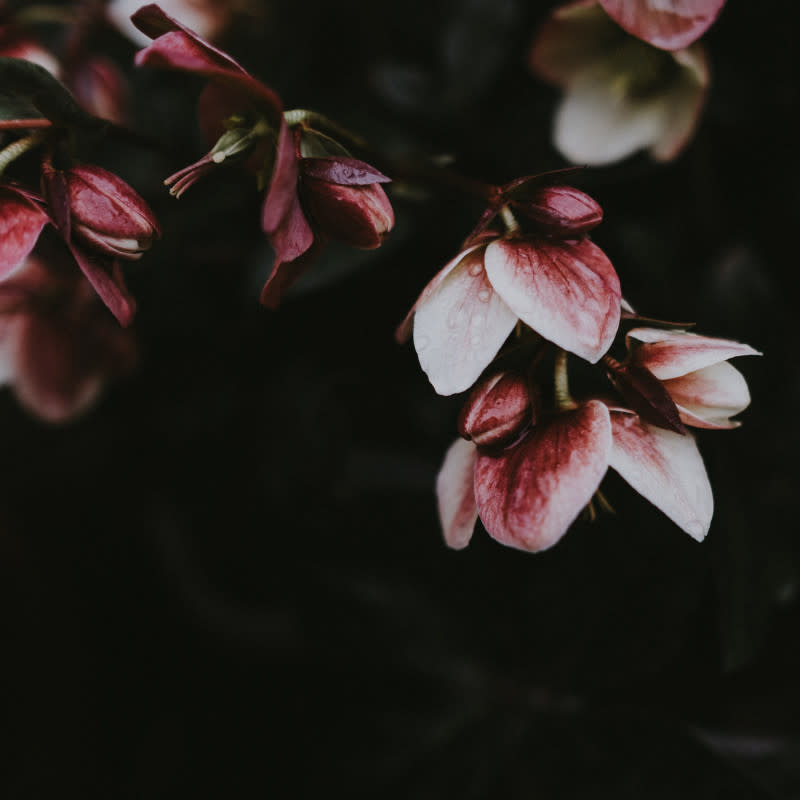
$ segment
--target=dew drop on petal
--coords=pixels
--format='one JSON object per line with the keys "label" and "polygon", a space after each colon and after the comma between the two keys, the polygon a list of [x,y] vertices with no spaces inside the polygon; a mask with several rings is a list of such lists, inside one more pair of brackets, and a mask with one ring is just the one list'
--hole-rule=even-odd
{"label": "dew drop on petal", "polygon": [[487,288],[483,288],[478,293],[478,299],[483,302],[488,302],[491,296],[491,291]]}
{"label": "dew drop on petal", "polygon": [[476,346],[476,347],[481,344],[482,338],[481,334],[475,333],[471,338],[470,342],[472,346]]}
{"label": "dew drop on petal", "polygon": [[480,275],[483,270],[483,265],[481,261],[476,261],[470,266],[469,270],[469,274],[474,277]]}

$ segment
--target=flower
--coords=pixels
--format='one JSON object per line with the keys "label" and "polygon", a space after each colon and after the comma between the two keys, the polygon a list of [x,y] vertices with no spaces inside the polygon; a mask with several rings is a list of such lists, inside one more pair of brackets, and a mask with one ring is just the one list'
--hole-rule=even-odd
{"label": "flower", "polygon": [[[469,388],[491,362],[519,320],[550,342],[591,362],[596,362],[609,348],[619,324],[621,295],[618,276],[603,251],[586,238],[560,238],[549,234],[557,223],[551,222],[532,235],[513,231],[502,235],[484,231],[477,242],[466,247],[429,282],[396,333],[401,341],[408,337],[413,323],[413,336],[420,363],[438,394],[453,394]],[[566,236],[575,237],[581,230],[567,225]],[[577,205],[578,216],[585,214],[585,202]],[[536,213],[541,215],[544,203],[536,201]]]}
{"label": "flower", "polygon": [[597,399],[589,399],[569,408],[540,417],[523,438],[504,449],[481,447],[459,438],[449,449],[437,479],[436,490],[439,514],[446,543],[457,550],[469,544],[478,515],[490,535],[504,545],[531,552],[547,549],[557,543],[591,500],[610,466],[635,489],[698,542],[706,536],[713,512],[713,497],[705,468],[693,437],[650,425],[628,409],[617,408]]}
{"label": "flower", "polygon": [[748,345],[730,340],[699,335],[680,330],[667,331],[653,328],[635,328],[627,333],[626,342],[630,355],[630,363],[643,367],[659,379],[676,405],[682,422],[693,427],[716,429],[728,429],[738,427],[741,423],[729,418],[745,410],[751,401],[745,378],[727,360],[737,356],[761,354]]}
{"label": "flower", "polygon": [[10,185],[0,185],[0,281],[9,277],[22,265],[35,246],[43,228],[49,221],[49,217],[39,204],[26,192],[18,187]]}
{"label": "flower", "polygon": [[255,172],[266,189],[262,212],[262,227],[275,251],[275,264],[261,295],[262,304],[276,308],[284,291],[312,264],[328,236],[358,247],[376,248],[395,222],[391,206],[380,184],[390,179],[369,165],[354,158],[340,144],[313,127],[315,116],[304,112],[284,112],[279,96],[244,70],[237,62],[167,15],[156,5],[147,5],[133,15],[133,23],[155,41],[136,55],[137,64],[175,69],[209,78],[199,102],[200,124],[213,148],[203,158],[167,179],[172,194],[179,196],[195,182],[224,161],[239,160]]}
{"label": "flower", "polygon": [[10,384],[21,405],[40,419],[52,423],[63,423],[85,412],[95,402],[108,379],[128,372],[133,366],[136,356],[135,342],[130,333],[115,324],[84,277],[61,262],[46,262],[36,255],[29,256],[12,278],[0,284],[0,384]]}
{"label": "flower", "polygon": [[599,0],[605,11],[625,30],[656,47],[671,51],[687,47],[703,35],[717,17],[727,0],[673,0],[667,3],[660,0]]}
{"label": "flower", "polygon": [[[530,54],[530,68],[539,77],[564,89],[564,93],[555,115],[553,137],[555,147],[571,162],[592,165],[601,165],[616,162],[644,148],[659,162],[675,158],[691,138],[704,103],[709,77],[705,52],[699,44],[683,49],[662,50],[624,31],[603,10],[617,10],[626,21],[646,19],[632,10],[630,14],[624,9],[647,9],[647,20],[655,14],[653,1],[623,2],[577,0],[555,9],[535,38]],[[677,11],[663,11],[663,18],[680,18]],[[679,6],[691,5],[693,0],[684,0]]]}

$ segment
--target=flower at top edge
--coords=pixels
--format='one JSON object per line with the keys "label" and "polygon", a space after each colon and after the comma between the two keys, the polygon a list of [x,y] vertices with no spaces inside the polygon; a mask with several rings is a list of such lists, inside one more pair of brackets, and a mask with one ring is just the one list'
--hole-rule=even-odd
{"label": "flower at top edge", "polygon": [[137,65],[169,68],[197,74],[210,80],[199,99],[199,122],[212,148],[202,159],[166,179],[176,197],[219,164],[236,159],[257,173],[266,190],[262,211],[262,226],[276,254],[272,272],[262,292],[261,302],[268,307],[277,307],[283,294],[313,262],[328,237],[362,248],[376,248],[395,222],[391,204],[380,185],[390,179],[371,166],[354,158],[339,144],[300,117],[287,124],[280,98],[228,56],[164,13],[157,5],[148,5],[133,14],[133,23],[155,41],[136,55]]}
{"label": "flower at top edge", "polygon": [[564,89],[554,118],[553,143],[563,156],[574,163],[601,165],[614,163],[644,148],[657,161],[667,161],[676,157],[689,141],[696,126],[704,103],[709,80],[709,72],[705,52],[700,44],[668,52],[653,46],[626,32],[610,18],[596,0],[579,0],[556,8],[537,33],[530,54],[530,67],[538,77]]}

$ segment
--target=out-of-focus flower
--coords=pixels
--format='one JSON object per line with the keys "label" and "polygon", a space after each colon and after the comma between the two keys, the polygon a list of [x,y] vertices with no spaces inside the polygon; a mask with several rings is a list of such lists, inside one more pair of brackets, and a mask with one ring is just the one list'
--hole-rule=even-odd
{"label": "out-of-focus flower", "polygon": [[137,64],[174,69],[200,75],[210,79],[199,102],[200,124],[213,148],[203,158],[167,179],[172,194],[178,196],[219,164],[238,160],[258,174],[260,182],[267,187],[262,212],[262,226],[276,253],[275,265],[261,295],[261,303],[276,308],[284,291],[310,266],[328,237],[359,247],[376,248],[395,222],[391,206],[380,184],[389,180],[377,170],[354,158],[329,136],[313,129],[301,113],[287,122],[279,96],[244,70],[237,62],[164,13],[157,5],[148,5],[133,15],[134,23],[154,41],[137,55]]}
{"label": "out-of-focus flower", "polygon": [[437,479],[437,500],[445,541],[451,547],[459,549],[468,545],[478,515],[490,535],[502,544],[532,552],[546,549],[557,543],[593,497],[610,465],[635,489],[696,540],[702,540],[708,531],[713,511],[713,497],[705,468],[693,437],[649,425],[632,412],[593,399],[538,418],[527,434],[519,441],[504,449],[481,447],[459,438],[449,449]]}
{"label": "out-of-focus flower", "polygon": [[[420,363],[438,394],[449,395],[468,389],[491,362],[519,320],[550,342],[591,362],[596,362],[609,348],[619,326],[621,294],[618,276],[603,251],[586,238],[575,238],[581,229],[565,223],[561,238],[551,235],[556,223],[551,222],[534,235],[513,232],[502,235],[483,232],[480,242],[467,247],[443,268],[424,289],[398,331],[398,340],[407,339],[413,322],[413,336]],[[587,203],[577,204],[577,218],[584,214]],[[594,214],[586,227],[595,225]],[[537,204],[537,214],[546,206]],[[577,190],[569,190],[572,199]]]}
{"label": "out-of-focus flower", "polygon": [[98,117],[122,125],[126,122],[128,102],[128,87],[125,77],[113,62],[101,56],[90,56],[73,65],[65,77],[66,82],[78,101],[84,109]]}
{"label": "out-of-focus flower", "polygon": [[[555,115],[553,137],[556,148],[571,162],[593,165],[610,164],[645,148],[655,160],[666,161],[675,157],[689,141],[698,121],[705,99],[709,76],[705,52],[699,44],[669,52],[653,46],[625,32],[605,12],[597,0],[577,0],[555,9],[538,33],[531,49],[530,66],[537,76],[562,88],[564,93]],[[634,7],[653,4],[644,1],[604,5]]]}
{"label": "out-of-focus flower", "polygon": [[67,266],[59,265],[54,269],[34,255],[29,257],[12,278],[0,283],[0,384],[10,385],[21,405],[40,419],[52,423],[63,423],[85,412],[96,400],[108,379],[125,374],[133,367],[136,357],[136,346],[131,334],[116,324],[83,276]]}
{"label": "out-of-focus flower", "polygon": [[[234,4],[231,0],[161,0],[160,6],[176,20],[196,32],[200,37],[212,41],[222,34],[233,18]],[[142,47],[149,44],[150,38],[136,27],[131,20],[131,16],[143,5],[139,0],[112,0],[107,4],[106,13],[108,21],[130,40]]]}
{"label": "out-of-focus flower", "polygon": [[677,50],[687,47],[703,35],[717,17],[726,0],[637,0],[599,0],[604,9],[622,28],[656,47],[668,50]]}
{"label": "out-of-focus flower", "polygon": [[32,38],[19,31],[13,23],[9,22],[4,24],[0,21],[0,57],[19,58],[37,64],[45,69],[56,78],[61,78],[61,67],[56,57]]}
{"label": "out-of-focus flower", "polygon": [[49,221],[49,217],[42,207],[25,192],[17,187],[9,185],[0,185],[0,281],[10,277],[23,263],[35,246],[43,228]]}
{"label": "out-of-focus flower", "polygon": [[660,380],[677,407],[681,420],[684,424],[700,428],[727,429],[738,427],[741,423],[730,418],[747,408],[750,402],[748,387],[742,374],[726,361],[732,357],[761,354],[748,345],[725,339],[702,336],[683,331],[668,331],[652,328],[637,328],[627,332],[626,343],[631,352],[630,362],[646,369]]}

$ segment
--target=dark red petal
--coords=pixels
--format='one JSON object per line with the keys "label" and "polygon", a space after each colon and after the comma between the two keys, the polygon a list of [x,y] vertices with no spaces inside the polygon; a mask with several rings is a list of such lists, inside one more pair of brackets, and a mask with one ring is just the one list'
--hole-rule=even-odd
{"label": "dark red petal", "polygon": [[596,201],[584,192],[569,186],[551,186],[543,188],[524,201],[512,201],[514,207],[534,221],[541,232],[563,238],[576,238],[586,234],[600,223],[603,217],[602,209]]}
{"label": "dark red petal", "polygon": [[503,544],[528,551],[538,551],[551,547],[562,537],[579,513],[588,503],[597,489],[607,469],[612,443],[610,413],[603,403],[593,400],[573,410],[558,414],[549,421],[534,426],[528,436],[517,445],[499,454],[481,453],[476,464],[475,493],[480,517],[491,536]]}
{"label": "dark red petal", "polygon": [[262,291],[260,299],[261,304],[273,310],[278,308],[284,292],[290,288],[310,267],[321,253],[324,243],[321,238],[317,236],[307,251],[294,260],[280,261],[277,256],[273,270]]}
{"label": "dark red petal", "polygon": [[4,278],[23,262],[35,245],[44,225],[49,221],[46,213],[38,206],[22,195],[4,186],[0,191],[0,279]]}
{"label": "dark red petal", "polygon": [[545,339],[591,362],[595,362],[606,352],[613,340],[619,324],[621,294],[618,276],[602,250],[588,240],[571,242],[546,239],[503,238],[487,245],[484,261],[486,272],[494,289],[517,316]]}
{"label": "dark red petal", "polygon": [[111,263],[106,259],[94,253],[89,253],[80,247],[68,242],[69,249],[89,282],[95,290],[100,298],[123,326],[127,327],[131,322],[134,316],[137,304],[127,290],[121,270],[116,262]]}
{"label": "dark red petal", "polygon": [[725,0],[670,0],[666,3],[662,0],[600,0],[601,4],[608,14],[625,30],[657,47],[667,50],[676,50],[687,47],[704,33],[714,21],[725,4]]}
{"label": "dark red petal", "polygon": [[[297,194],[299,171],[294,133],[282,119],[278,140],[274,166],[262,211],[262,230],[269,235],[277,231],[288,214],[298,203]],[[297,256],[293,255],[283,260],[291,260]]]}
{"label": "dark red petal", "polygon": [[355,158],[343,157],[333,157],[329,158],[303,158],[300,163],[303,174],[309,177],[328,182],[344,185],[365,185],[375,183],[391,182],[391,179],[370,165]]}
{"label": "dark red petal", "polygon": [[532,422],[532,402],[526,379],[520,374],[512,372],[501,372],[480,380],[470,393],[459,415],[458,422],[458,431],[461,436],[481,446],[497,446],[508,444],[520,435],[524,428]]}

